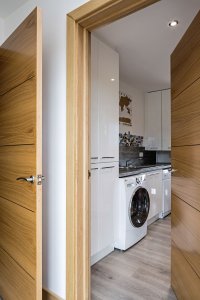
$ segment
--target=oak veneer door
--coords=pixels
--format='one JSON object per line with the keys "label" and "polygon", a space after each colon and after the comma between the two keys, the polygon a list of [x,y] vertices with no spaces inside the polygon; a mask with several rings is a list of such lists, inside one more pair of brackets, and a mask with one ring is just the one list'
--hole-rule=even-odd
{"label": "oak veneer door", "polygon": [[172,286],[179,300],[195,300],[200,299],[200,12],[199,12],[171,56],[172,86],[172,167],[177,171],[173,174],[172,181]]}
{"label": "oak veneer door", "polygon": [[[41,154],[42,148],[41,137],[41,117],[42,111],[41,88],[41,19],[39,9],[35,9],[7,40],[0,48],[0,296],[5,300],[42,300],[42,266],[41,262],[42,248],[41,244],[42,238],[41,234],[42,228],[41,214],[42,212],[42,203],[41,186],[37,176],[41,174],[42,163]],[[15,180],[20,177],[25,178],[29,178],[34,175],[34,183],[28,182],[22,179]]]}

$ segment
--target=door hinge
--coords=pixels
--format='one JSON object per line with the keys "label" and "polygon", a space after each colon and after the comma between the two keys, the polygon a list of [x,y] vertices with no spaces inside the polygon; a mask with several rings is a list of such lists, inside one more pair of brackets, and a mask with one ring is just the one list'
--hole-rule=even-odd
{"label": "door hinge", "polygon": [[91,175],[91,171],[89,169],[88,171],[88,179],[90,179]]}
{"label": "door hinge", "polygon": [[41,175],[38,175],[37,178],[37,185],[42,185],[42,183],[45,179],[45,176]]}

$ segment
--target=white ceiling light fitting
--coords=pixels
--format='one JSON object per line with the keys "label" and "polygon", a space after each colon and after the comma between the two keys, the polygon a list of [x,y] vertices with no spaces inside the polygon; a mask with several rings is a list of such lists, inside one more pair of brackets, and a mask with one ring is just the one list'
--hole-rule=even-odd
{"label": "white ceiling light fitting", "polygon": [[178,24],[179,23],[178,20],[173,20],[171,21],[170,21],[168,25],[170,26],[168,27],[176,27]]}

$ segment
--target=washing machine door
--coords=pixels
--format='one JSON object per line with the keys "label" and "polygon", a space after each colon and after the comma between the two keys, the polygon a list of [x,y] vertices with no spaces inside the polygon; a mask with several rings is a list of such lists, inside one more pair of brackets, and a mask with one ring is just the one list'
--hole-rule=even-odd
{"label": "washing machine door", "polygon": [[129,215],[129,216],[131,223],[134,227],[139,227],[143,226],[147,219],[149,213],[150,205],[150,200],[148,192],[145,188],[141,187],[139,187],[135,192],[132,197],[130,202]]}

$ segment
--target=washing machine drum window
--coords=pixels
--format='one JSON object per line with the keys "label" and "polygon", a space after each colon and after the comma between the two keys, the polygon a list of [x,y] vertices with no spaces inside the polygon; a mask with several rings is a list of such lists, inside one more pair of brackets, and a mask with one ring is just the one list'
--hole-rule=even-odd
{"label": "washing machine drum window", "polygon": [[129,211],[130,220],[133,226],[136,227],[141,227],[146,222],[148,215],[150,207],[150,200],[149,195],[146,189],[144,188],[138,188],[134,194],[133,194],[130,205],[130,213]]}

